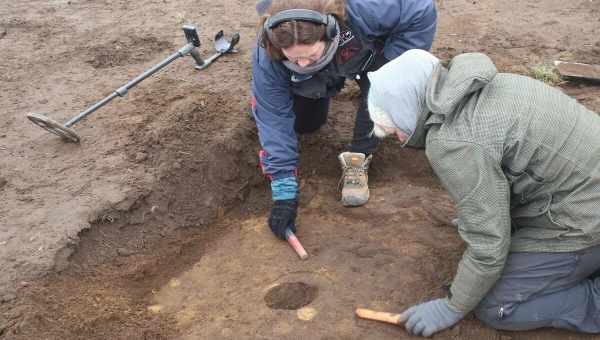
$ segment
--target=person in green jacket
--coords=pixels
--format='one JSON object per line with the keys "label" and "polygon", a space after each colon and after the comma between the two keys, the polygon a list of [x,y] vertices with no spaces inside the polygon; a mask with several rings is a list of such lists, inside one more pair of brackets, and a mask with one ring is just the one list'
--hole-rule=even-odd
{"label": "person in green jacket", "polygon": [[430,52],[411,50],[368,75],[371,85],[368,97],[368,107],[377,137],[395,136],[403,146],[423,148],[431,166],[457,207],[456,228],[466,247],[447,297],[415,305],[400,315],[410,334],[428,336],[455,324],[471,311],[488,326],[504,330],[526,330],[544,327],[554,327],[590,333],[600,332],[600,161],[600,117],[557,89],[531,78],[514,74],[499,73],[490,58],[480,53],[466,53],[454,57],[446,69]]}

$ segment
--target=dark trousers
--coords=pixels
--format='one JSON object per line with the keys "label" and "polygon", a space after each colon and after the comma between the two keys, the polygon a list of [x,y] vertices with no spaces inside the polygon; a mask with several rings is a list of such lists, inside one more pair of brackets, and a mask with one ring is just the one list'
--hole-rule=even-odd
{"label": "dark trousers", "polygon": [[560,328],[589,333],[600,333],[600,278],[594,276],[600,268],[600,245],[575,252],[551,253],[516,252],[509,255],[502,276],[476,309],[474,314],[486,324],[497,329],[518,331],[547,327]]}
{"label": "dark trousers", "polygon": [[[367,108],[367,99],[369,84],[368,80],[360,79],[359,84],[361,91],[361,95],[358,110],[356,114],[352,140],[349,146],[349,151],[363,153],[368,155],[374,153],[379,143],[378,139],[371,133],[373,129],[373,123],[370,118]],[[295,95],[293,98],[294,104],[293,108],[296,115],[295,126],[295,131],[299,134],[305,134],[315,132],[326,123],[330,104],[330,98],[323,98],[313,99]]]}
{"label": "dark trousers", "polygon": [[[357,81],[360,89],[360,97],[359,106],[356,114],[352,140],[349,146],[349,151],[363,153],[368,155],[374,153],[380,141],[372,134],[374,125],[370,118],[368,111],[367,101],[370,84],[365,71]],[[296,115],[295,129],[298,134],[303,134],[315,132],[326,123],[330,104],[330,98],[324,98],[312,99],[296,95],[294,95],[293,100],[294,104],[293,108]],[[381,54],[367,71],[374,71],[387,62],[387,61]]]}

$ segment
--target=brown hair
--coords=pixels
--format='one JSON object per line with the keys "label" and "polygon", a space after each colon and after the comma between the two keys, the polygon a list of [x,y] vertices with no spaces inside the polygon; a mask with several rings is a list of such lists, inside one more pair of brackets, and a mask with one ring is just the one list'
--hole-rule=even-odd
{"label": "brown hair", "polygon": [[310,22],[293,20],[284,22],[278,25],[272,29],[270,37],[263,28],[265,21],[272,15],[288,9],[307,9],[316,11],[323,14],[330,14],[334,16],[340,25],[346,17],[345,0],[273,0],[271,5],[260,19],[258,26],[260,43],[271,59],[278,60],[286,59],[281,50],[297,44],[313,44],[321,40],[325,40],[325,26]]}

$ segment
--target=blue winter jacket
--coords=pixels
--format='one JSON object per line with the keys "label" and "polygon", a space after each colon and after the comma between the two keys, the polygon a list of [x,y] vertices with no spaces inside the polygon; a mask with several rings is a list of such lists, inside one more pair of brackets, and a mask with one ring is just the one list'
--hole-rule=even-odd
{"label": "blue winter jacket", "polygon": [[[279,61],[272,61],[258,42],[252,56],[253,78],[252,86],[255,103],[253,111],[259,134],[260,143],[266,154],[262,161],[263,171],[273,179],[278,179],[293,176],[297,167],[298,157],[297,137],[294,128],[295,114],[293,110],[291,83],[292,72]],[[410,49],[430,49],[436,29],[437,15],[433,0],[347,0],[347,13],[346,24],[354,31],[367,39],[384,41],[383,53],[387,60],[391,60]]]}

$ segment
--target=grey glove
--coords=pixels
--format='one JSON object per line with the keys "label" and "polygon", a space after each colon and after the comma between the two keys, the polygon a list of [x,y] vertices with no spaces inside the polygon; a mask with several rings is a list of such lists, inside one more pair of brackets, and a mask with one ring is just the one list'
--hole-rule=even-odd
{"label": "grey glove", "polygon": [[438,299],[427,302],[411,307],[400,315],[400,322],[404,323],[406,329],[410,334],[428,337],[439,331],[443,330],[452,326],[462,319],[464,315],[449,308],[448,299]]}

